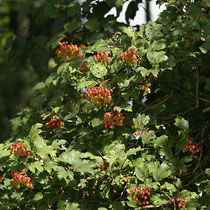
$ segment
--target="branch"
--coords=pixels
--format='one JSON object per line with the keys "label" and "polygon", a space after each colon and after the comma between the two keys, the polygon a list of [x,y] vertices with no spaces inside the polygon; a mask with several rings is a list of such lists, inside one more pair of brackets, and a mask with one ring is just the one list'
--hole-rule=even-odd
{"label": "branch", "polygon": [[199,108],[199,78],[198,67],[196,67],[196,108]]}
{"label": "branch", "polygon": [[146,209],[158,208],[164,205],[155,206],[153,205],[146,205],[148,206],[144,206],[136,208],[135,209],[135,210]]}
{"label": "branch", "polygon": [[210,107],[208,107],[204,109],[203,108],[202,112],[205,113],[210,111]]}
{"label": "branch", "polygon": [[172,91],[168,96],[169,97],[167,97],[158,103],[152,106],[145,108],[142,112],[141,110],[140,114],[146,112],[148,110],[153,109],[167,101],[168,99],[172,97],[173,93]]}

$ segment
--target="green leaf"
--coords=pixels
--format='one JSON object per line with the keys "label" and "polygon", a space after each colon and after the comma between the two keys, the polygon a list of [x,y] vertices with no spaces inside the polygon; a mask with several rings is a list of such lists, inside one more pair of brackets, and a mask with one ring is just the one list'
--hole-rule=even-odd
{"label": "green leaf", "polygon": [[188,130],[189,128],[189,122],[183,118],[179,117],[178,116],[175,120],[175,121],[174,125],[179,128],[183,130]]}
{"label": "green leaf", "polygon": [[182,150],[188,141],[188,138],[187,137],[183,137],[181,138],[177,141],[175,149],[177,150],[175,151],[179,151]]}
{"label": "green leaf", "polygon": [[167,177],[169,177],[170,173],[171,174],[170,168],[164,161],[160,166],[160,163],[159,162],[155,162],[153,163],[152,164],[152,172],[153,178],[157,181],[159,181]]}
{"label": "green leaf", "polygon": [[67,16],[69,17],[73,17],[75,14],[76,13],[82,8],[80,7],[79,3],[75,2],[70,2],[68,6],[67,7]]}
{"label": "green leaf", "polygon": [[33,200],[34,201],[38,201],[42,199],[43,197],[43,193],[41,192],[39,192],[35,194]]}
{"label": "green leaf", "polygon": [[37,154],[38,155],[42,158],[45,159],[46,158],[47,160],[49,154],[51,157],[55,157],[56,155],[56,150],[51,146],[45,146],[43,147],[38,149]]}
{"label": "green leaf", "polygon": [[100,25],[99,21],[96,19],[89,19],[84,25],[84,27],[90,31],[91,32],[95,32],[97,29],[98,31],[98,29]]}
{"label": "green leaf", "polygon": [[48,43],[46,44],[47,48],[53,47],[51,48],[54,49],[57,47],[59,41],[61,41],[65,36],[65,34],[63,33],[58,33],[52,37],[48,42]]}
{"label": "green leaf", "polygon": [[31,99],[30,104],[31,102],[31,105],[37,108],[40,108],[42,104],[46,101],[46,96],[44,95],[41,95],[37,96]]}
{"label": "green leaf", "polygon": [[73,172],[71,171],[66,171],[63,167],[59,166],[58,166],[56,171],[57,171],[58,178],[61,180],[64,179],[67,181],[67,179],[68,179],[72,180],[74,176]]}
{"label": "green leaf", "polygon": [[35,162],[34,162],[29,165],[29,169],[34,173],[36,173],[36,170],[35,169],[39,170],[37,171],[39,172],[43,172],[43,168],[41,162],[37,161]]}
{"label": "green leaf", "polygon": [[136,155],[137,152],[141,151],[141,148],[139,147],[135,148],[132,148],[127,151],[127,156],[134,155]]}
{"label": "green leaf", "polygon": [[167,60],[168,58],[165,54],[167,53],[164,51],[148,51],[147,53],[147,57],[149,61],[153,64],[158,64],[162,62]]}
{"label": "green leaf", "polygon": [[64,27],[65,31],[69,33],[71,33],[77,29],[81,26],[81,22],[80,21],[76,19],[77,20],[74,20],[65,24]]}
{"label": "green leaf", "polygon": [[115,107],[118,112],[122,112],[120,111],[124,110],[128,112],[132,112],[132,106],[129,104],[123,104],[119,106],[115,106]]}
{"label": "green leaf", "polygon": [[141,139],[143,144],[147,144],[148,142],[156,137],[154,132],[153,131],[149,131],[147,135],[144,133],[142,137],[142,139]]}
{"label": "green leaf", "polygon": [[79,205],[78,203],[70,203],[72,204],[67,204],[65,210],[80,210]]}
{"label": "green leaf", "polygon": [[136,124],[140,129],[144,129],[145,126],[149,123],[150,117],[149,116],[145,116],[145,114],[138,114],[137,118],[133,118],[133,122],[135,126]]}
{"label": "green leaf", "polygon": [[150,199],[153,204],[158,206],[159,205],[169,204],[168,203],[169,199],[166,199],[165,196],[157,194],[155,195],[153,195]]}
{"label": "green leaf", "polygon": [[163,147],[167,145],[168,140],[168,136],[164,135],[163,135],[159,137],[155,140],[154,141],[154,148],[156,148],[160,146],[161,147]]}
{"label": "green leaf", "polygon": [[125,209],[125,205],[124,202],[118,201],[116,201],[112,203],[112,209],[115,210],[124,210]]}
{"label": "green leaf", "polygon": [[131,27],[123,27],[121,28],[122,32],[123,32],[129,36],[127,37],[134,38],[135,36],[135,29]]}
{"label": "green leaf", "polygon": [[210,168],[207,168],[205,171],[205,172],[209,178],[210,176]]}
{"label": "green leaf", "polygon": [[88,87],[93,87],[98,83],[95,81],[88,81],[80,80],[77,86],[78,91]]}
{"label": "green leaf", "polygon": [[103,124],[103,119],[99,118],[94,118],[91,122],[92,126],[95,127],[96,127]]}
{"label": "green leaf", "polygon": [[74,150],[70,150],[72,151],[67,151],[63,153],[62,154],[59,160],[72,165],[74,171],[77,171],[83,174],[88,173],[94,174],[94,169],[92,167],[89,160],[82,159],[82,153],[78,151]]}
{"label": "green leaf", "polygon": [[143,67],[138,67],[136,70],[137,73],[140,72],[142,73],[140,74],[144,77],[148,76],[151,72],[149,72],[151,71]]}
{"label": "green leaf", "polygon": [[54,161],[50,161],[50,160],[46,162],[44,166],[44,169],[50,173],[53,171],[51,170],[56,170],[57,166],[55,162]]}
{"label": "green leaf", "polygon": [[35,92],[35,90],[39,90],[45,88],[45,83],[44,82],[40,82],[38,83],[37,83],[33,89]]}
{"label": "green leaf", "polygon": [[104,64],[100,63],[96,63],[98,64],[91,65],[90,69],[93,75],[98,78],[103,79],[103,77],[107,74],[107,70]]}
{"label": "green leaf", "polygon": [[136,177],[141,181],[146,181],[146,180],[148,176],[148,169],[146,164],[144,163],[142,163],[140,167],[135,167],[135,168]]}

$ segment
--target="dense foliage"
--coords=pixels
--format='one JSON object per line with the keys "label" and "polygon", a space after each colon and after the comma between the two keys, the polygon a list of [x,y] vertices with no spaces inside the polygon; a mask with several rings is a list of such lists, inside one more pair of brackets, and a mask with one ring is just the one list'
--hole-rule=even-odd
{"label": "dense foliage", "polygon": [[[29,100],[31,93],[31,87],[35,85],[38,81],[44,81],[51,71],[55,64],[50,60],[54,53],[51,49],[51,44],[54,48],[57,44],[56,40],[65,38],[70,42],[73,40],[78,43],[89,44],[101,38],[109,37],[114,31],[118,31],[120,26],[128,26],[131,19],[133,19],[138,9],[138,5],[141,4],[142,0],[131,1],[125,0],[117,0],[101,1],[89,0],[85,1],[81,0],[26,0],[0,0],[0,70],[1,68],[0,77],[1,84],[0,95],[0,125],[3,130],[0,135],[0,140],[8,138],[10,132],[8,120],[19,110],[29,105]],[[126,24],[117,22],[118,18],[122,12],[124,3],[129,3],[125,13]],[[117,15],[107,14],[111,9],[115,9]]]}
{"label": "dense foliage", "polygon": [[110,37],[92,40],[87,44],[64,37],[55,35],[47,45],[55,54],[50,61],[55,63],[51,73],[44,82],[39,82],[33,89],[33,96],[30,107],[23,110],[11,121],[13,128],[10,139],[0,145],[0,189],[1,193],[0,204],[2,209],[127,209],[178,209],[182,208],[191,209],[209,209],[210,191],[209,145],[210,79],[208,70],[210,51],[210,3],[206,0],[191,1],[187,0],[166,1],[167,8],[156,22],[149,22],[141,27],[136,31],[132,28],[122,27]]}

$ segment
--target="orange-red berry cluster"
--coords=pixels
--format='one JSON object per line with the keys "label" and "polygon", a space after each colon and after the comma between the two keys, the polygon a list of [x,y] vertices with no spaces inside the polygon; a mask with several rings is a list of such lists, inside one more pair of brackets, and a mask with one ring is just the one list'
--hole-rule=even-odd
{"label": "orange-red berry cluster", "polygon": [[123,126],[123,121],[125,117],[124,117],[122,113],[119,113],[119,112],[115,110],[115,109],[114,107],[113,112],[106,112],[103,117],[103,123],[106,129],[107,128],[114,128],[116,126]]}
{"label": "orange-red berry cluster", "polygon": [[[94,195],[96,192],[96,188],[98,184],[98,180],[96,180],[93,182],[92,189],[91,190],[87,190],[83,191],[83,195],[84,197],[88,197],[92,195],[90,194]],[[87,180],[91,180],[91,178],[89,177],[87,177]]]}
{"label": "orange-red berry cluster", "polygon": [[150,94],[151,93],[151,89],[149,88],[151,85],[151,83],[142,84],[142,81],[141,80],[139,81],[141,84],[139,87],[139,91],[141,91],[145,94],[146,93]]}
{"label": "orange-red berry cluster", "polygon": [[25,147],[24,147],[22,143],[17,142],[15,143],[14,143],[10,146],[9,147],[10,151],[11,149],[11,154],[15,154],[13,155],[17,157],[24,156],[29,156],[30,154],[31,153],[27,151]]}
{"label": "orange-red berry cluster", "polygon": [[56,50],[56,53],[58,57],[64,59],[68,58],[70,59],[83,58],[84,56],[80,51],[81,47],[84,47],[82,46],[78,47],[77,45],[72,44],[68,44],[67,40],[66,42],[60,42],[58,43],[60,47],[60,48]]}
{"label": "orange-red berry cluster", "polygon": [[103,52],[99,52],[95,55],[93,57],[96,63],[100,62],[99,61],[104,64],[110,64],[109,57],[109,53],[105,51]]}
{"label": "orange-red berry cluster", "polygon": [[45,123],[46,126],[52,130],[55,131],[59,129],[60,129],[63,124],[60,119],[54,118],[52,119],[48,122]]}
{"label": "orange-red berry cluster", "polygon": [[148,132],[146,131],[141,130],[139,131],[135,131],[134,134],[136,136],[142,136],[143,134],[148,135]]}
{"label": "orange-red berry cluster", "polygon": [[139,206],[144,205],[148,205],[149,203],[149,199],[148,201],[150,194],[151,188],[141,187],[137,188],[130,189],[130,192],[129,197],[133,198],[131,199],[135,201],[136,201]]}
{"label": "orange-red berry cluster", "polygon": [[16,188],[20,188],[21,183],[22,184],[26,186],[28,188],[29,188],[33,189],[34,187],[30,181],[31,181],[31,178],[27,176],[26,172],[16,172],[12,174],[13,181],[12,179],[10,182],[12,186],[16,186]]}
{"label": "orange-red berry cluster", "polygon": [[98,164],[101,164],[101,165],[98,169],[98,171],[106,171],[109,166],[106,162],[101,163],[103,164],[100,163],[100,161],[98,161]]}
{"label": "orange-red berry cluster", "polygon": [[137,57],[135,53],[135,51],[136,50],[132,49],[128,51],[126,51],[120,54],[120,56],[123,62],[126,61],[129,66],[132,66],[137,63]]}
{"label": "orange-red berry cluster", "polygon": [[88,67],[87,66],[88,63],[85,61],[86,62],[82,62],[79,67],[79,72],[80,74],[84,74],[88,71],[89,71]]}
{"label": "orange-red berry cluster", "polygon": [[111,94],[113,91],[112,89],[104,88],[94,87],[92,88],[88,88],[87,90],[87,94],[84,95],[84,97],[88,97],[89,101],[93,102],[100,106],[102,105],[105,106],[110,103],[112,98],[111,95]]}
{"label": "orange-red berry cluster", "polygon": [[121,184],[129,183],[128,182],[130,178],[130,176],[127,176],[120,174],[121,182]]}
{"label": "orange-red berry cluster", "polygon": [[175,198],[171,198],[169,201],[169,205],[171,205],[181,208],[186,208],[185,203],[186,205],[186,199],[182,200],[184,201],[180,200],[180,199],[178,196],[175,200]]}
{"label": "orange-red berry cluster", "polygon": [[202,149],[197,146],[198,145],[193,144],[192,140],[190,139],[183,149],[182,151],[185,152],[189,151],[193,154],[200,152]]}

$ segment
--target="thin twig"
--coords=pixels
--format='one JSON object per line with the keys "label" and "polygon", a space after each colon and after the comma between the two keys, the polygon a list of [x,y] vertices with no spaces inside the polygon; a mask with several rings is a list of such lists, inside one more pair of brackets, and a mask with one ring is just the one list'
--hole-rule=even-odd
{"label": "thin twig", "polygon": [[158,208],[164,205],[155,206],[153,205],[146,205],[148,206],[144,206],[136,208],[135,209],[135,210],[146,209]]}
{"label": "thin twig", "polygon": [[167,101],[170,97],[171,99],[171,97],[173,94],[173,92],[172,92],[168,95],[169,96],[163,99],[163,100],[156,104],[152,106],[145,108],[142,112],[141,110],[140,114],[146,112],[148,110],[153,109]]}
{"label": "thin twig", "polygon": [[198,66],[196,66],[196,108],[199,108],[199,77]]}

